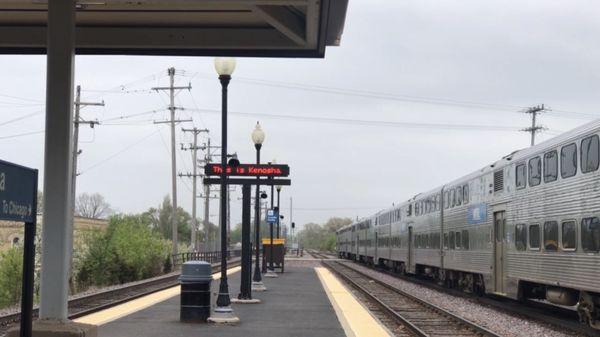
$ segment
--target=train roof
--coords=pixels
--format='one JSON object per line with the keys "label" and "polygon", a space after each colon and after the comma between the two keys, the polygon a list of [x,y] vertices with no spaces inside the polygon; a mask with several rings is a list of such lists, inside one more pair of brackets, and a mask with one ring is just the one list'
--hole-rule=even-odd
{"label": "train roof", "polygon": [[[531,147],[521,149],[514,151],[498,160],[475,171],[442,185],[436,187],[425,192],[418,193],[406,201],[390,207],[380,210],[371,216],[376,216],[382,213],[402,207],[422,198],[440,192],[442,188],[462,184],[487,173],[495,171],[511,163],[524,160],[536,154],[543,153],[550,149],[558,147],[558,146],[600,129],[600,118],[545,141]],[[367,218],[366,217],[352,224],[352,225]]]}

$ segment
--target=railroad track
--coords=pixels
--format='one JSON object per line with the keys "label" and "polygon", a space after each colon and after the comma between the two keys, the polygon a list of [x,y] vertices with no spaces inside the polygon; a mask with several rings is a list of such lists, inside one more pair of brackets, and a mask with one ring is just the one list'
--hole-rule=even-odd
{"label": "railroad track", "polygon": [[[566,330],[574,332],[582,336],[586,336],[595,337],[599,336],[598,331],[590,327],[579,322],[578,314],[573,310],[550,304],[530,300],[523,302],[517,301],[503,297],[491,296],[475,296],[471,293],[468,293],[461,290],[448,288],[431,281],[432,280],[417,277],[398,274],[384,268],[366,265],[361,263],[359,265],[394,277],[432,290],[437,291],[473,301],[481,305],[488,306],[520,318],[525,318]],[[348,260],[346,260],[350,263],[358,263]]]}
{"label": "railroad track", "polygon": [[314,258],[317,259],[329,259],[334,258],[333,256],[325,254],[315,250],[311,250],[307,252]]}
{"label": "railroad track", "polygon": [[323,261],[324,265],[337,274],[381,308],[385,313],[398,323],[406,327],[415,336],[480,336],[499,337],[499,335],[479,325],[458,316],[435,305],[413,296],[403,291],[371,277],[342,263],[333,261]]}
{"label": "railroad track", "polygon": [[[165,275],[120,286],[90,294],[77,297],[70,299],[68,303],[69,319],[74,319],[94,313],[147,295],[178,285],[180,273],[171,273]],[[16,312],[0,316],[0,336],[4,336],[9,328],[14,324],[20,322],[20,313]],[[241,262],[238,258],[227,263],[229,267],[239,266]],[[218,272],[220,264],[212,265],[213,272]],[[38,309],[34,307],[33,314],[35,319],[38,315]]]}

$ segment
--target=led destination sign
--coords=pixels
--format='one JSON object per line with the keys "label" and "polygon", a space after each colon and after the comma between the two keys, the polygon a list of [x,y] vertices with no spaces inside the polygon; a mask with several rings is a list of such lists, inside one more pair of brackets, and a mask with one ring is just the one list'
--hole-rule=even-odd
{"label": "led destination sign", "polygon": [[[237,166],[226,166],[226,174],[229,176],[242,176],[265,177],[288,177],[290,169],[288,165],[267,165],[245,164],[240,164]],[[209,164],[205,166],[205,175],[220,175],[223,173],[221,164]]]}

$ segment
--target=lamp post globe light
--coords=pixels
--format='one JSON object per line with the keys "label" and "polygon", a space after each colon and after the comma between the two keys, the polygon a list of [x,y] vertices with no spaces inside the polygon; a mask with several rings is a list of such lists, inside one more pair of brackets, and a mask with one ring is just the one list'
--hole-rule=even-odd
{"label": "lamp post globe light", "polygon": [[215,58],[214,64],[216,72],[218,73],[222,91],[221,141],[221,167],[223,168],[220,177],[220,219],[221,241],[221,275],[219,288],[219,292],[214,313],[209,319],[210,322],[221,323],[234,323],[239,321],[239,318],[235,316],[231,307],[227,276],[227,230],[226,226],[227,196],[228,191],[226,170],[227,160],[227,88],[236,65],[235,58]]}
{"label": "lamp post globe light", "polygon": [[[251,286],[252,291],[265,291],[266,289],[262,280],[260,265],[260,202],[261,198],[260,191],[260,187],[257,183],[255,198],[255,265],[253,277],[252,288]],[[265,134],[257,120],[255,128],[252,133],[251,137],[256,150],[256,165],[260,164],[260,150],[265,138]],[[257,177],[257,181],[261,178]]]}

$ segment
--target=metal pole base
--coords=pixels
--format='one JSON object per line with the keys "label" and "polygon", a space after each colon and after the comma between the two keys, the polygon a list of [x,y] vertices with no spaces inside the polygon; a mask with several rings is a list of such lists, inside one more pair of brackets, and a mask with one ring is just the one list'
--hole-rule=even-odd
{"label": "metal pole base", "polygon": [[234,324],[240,322],[240,320],[234,313],[231,307],[227,306],[228,307],[216,307],[212,315],[206,320],[211,323],[222,324]]}
{"label": "metal pole base", "polygon": [[278,276],[275,272],[274,270],[268,270],[267,273],[265,273],[264,277],[273,278],[277,278]]}
{"label": "metal pole base", "polygon": [[261,303],[261,300],[259,299],[243,299],[233,298],[235,299],[231,299],[232,304],[233,303],[240,304],[256,304]]}
{"label": "metal pole base", "polygon": [[267,289],[262,281],[258,281],[260,282],[252,282],[251,290],[254,292],[262,292],[267,291]]}

